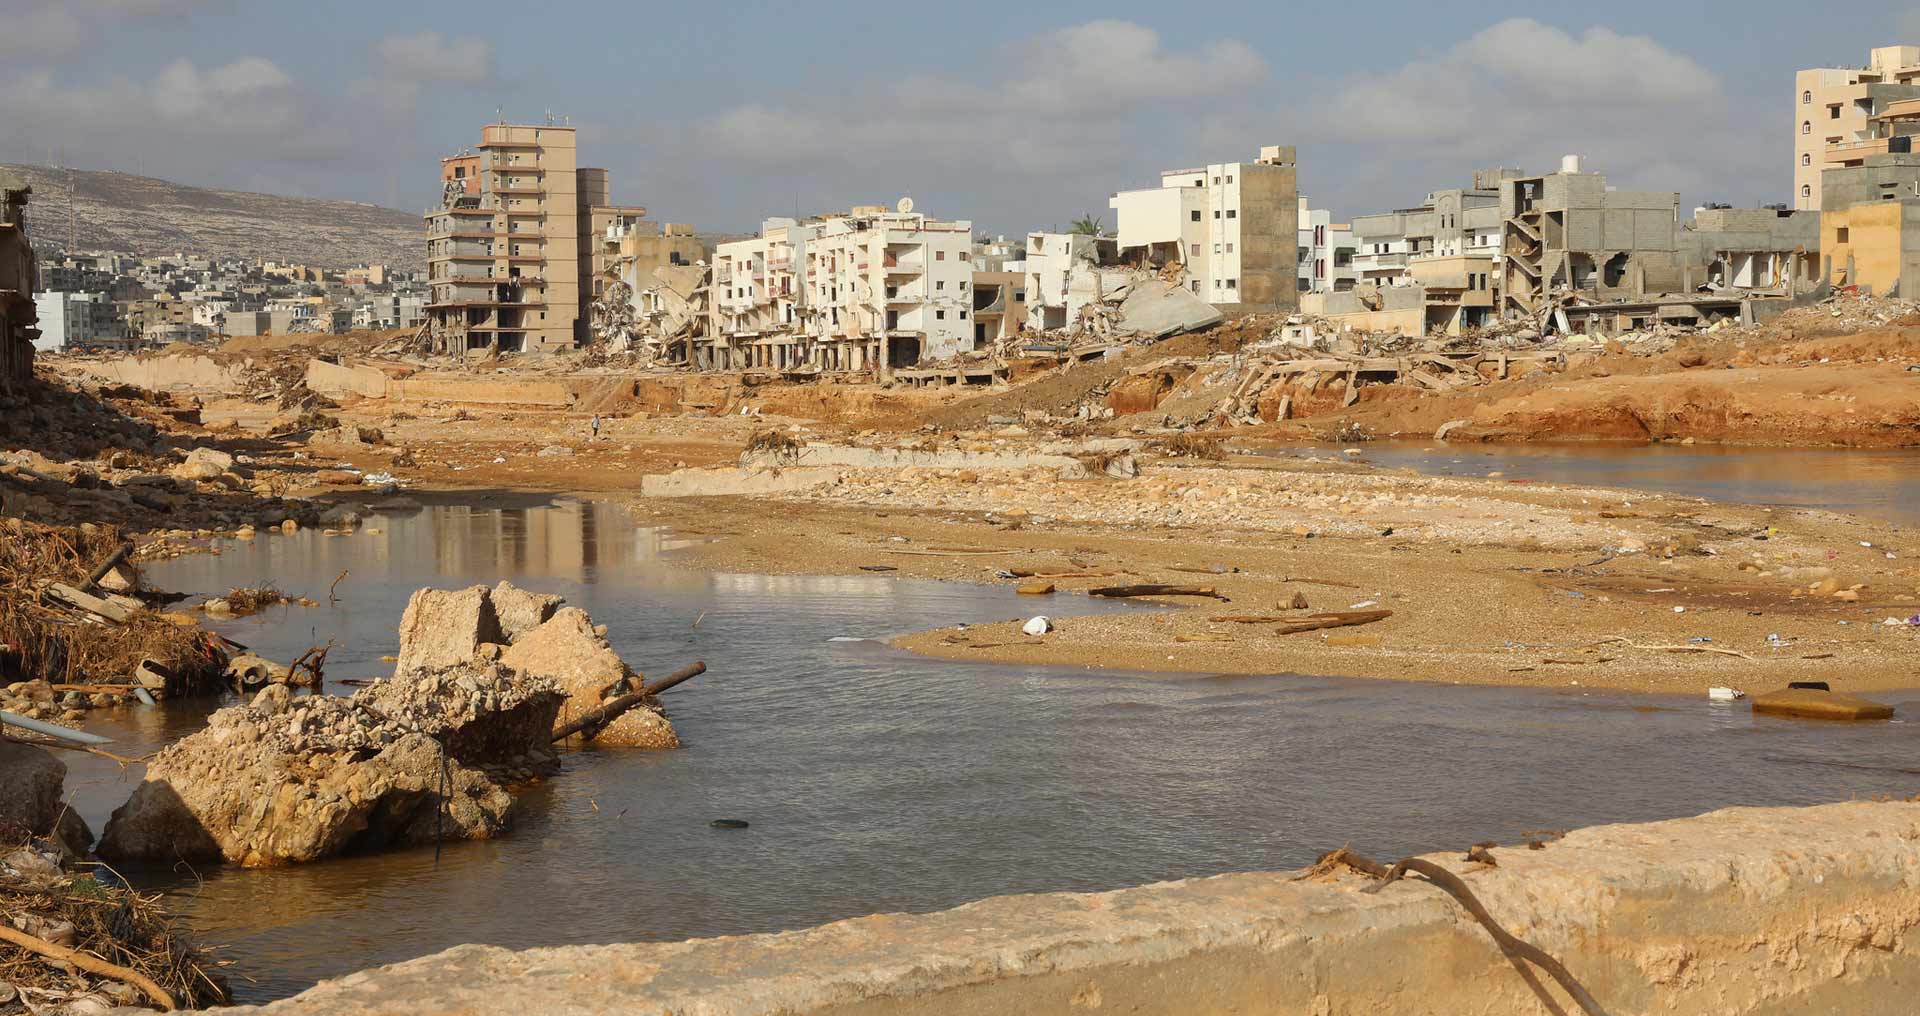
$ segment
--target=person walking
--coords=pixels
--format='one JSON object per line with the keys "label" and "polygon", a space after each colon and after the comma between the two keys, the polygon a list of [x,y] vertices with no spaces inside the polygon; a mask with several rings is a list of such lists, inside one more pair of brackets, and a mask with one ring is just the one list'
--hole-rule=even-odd
{"label": "person walking", "polygon": [[592,417],[591,424],[591,429],[592,439],[597,441],[600,429],[601,423],[599,416],[596,412]]}

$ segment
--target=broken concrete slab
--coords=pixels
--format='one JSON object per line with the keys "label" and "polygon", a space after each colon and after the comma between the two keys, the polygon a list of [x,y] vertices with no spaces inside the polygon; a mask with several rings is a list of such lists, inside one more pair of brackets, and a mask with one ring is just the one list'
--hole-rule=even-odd
{"label": "broken concrete slab", "polygon": [[[556,611],[548,621],[521,635],[502,655],[500,664],[551,680],[568,697],[552,726],[557,730],[612,699],[639,688],[639,680],[595,629],[592,620],[583,610],[568,607]],[[671,724],[656,702],[628,710],[594,737],[595,744],[662,749],[680,746]]]}
{"label": "broken concrete slab", "polygon": [[1225,320],[1224,314],[1183,287],[1157,278],[1135,281],[1120,304],[1119,329],[1153,338],[1162,338],[1215,325]]}
{"label": "broken concrete slab", "polygon": [[648,497],[746,496],[792,492],[839,482],[843,474],[842,470],[830,468],[785,468],[774,471],[757,471],[729,468],[687,468],[660,475],[648,475],[641,478],[641,495]]}
{"label": "broken concrete slab", "polygon": [[518,588],[509,581],[503,579],[489,593],[504,638],[509,645],[526,633],[546,622],[565,602],[565,598],[556,594],[536,593]]}
{"label": "broken concrete slab", "polygon": [[410,598],[399,627],[400,648],[397,655],[396,675],[428,668],[457,666],[472,660],[483,644],[505,645],[506,640],[487,586],[476,585],[465,589],[454,591],[427,588],[416,591]]}

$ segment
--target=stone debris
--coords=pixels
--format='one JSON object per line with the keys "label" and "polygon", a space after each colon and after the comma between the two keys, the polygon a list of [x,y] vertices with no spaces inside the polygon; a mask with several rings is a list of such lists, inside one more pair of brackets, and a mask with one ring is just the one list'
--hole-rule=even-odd
{"label": "stone debris", "polygon": [[509,581],[503,580],[491,589],[490,598],[500,628],[507,642],[511,643],[527,632],[546,622],[565,602],[565,598],[555,594],[535,593],[518,588]]}
{"label": "stone debris", "polygon": [[548,736],[562,699],[551,682],[495,665],[469,662],[446,668],[425,668],[361,690],[350,697],[295,696],[285,686],[269,686],[247,705],[221,709],[203,729],[157,753],[130,799],[113,813],[99,847],[103,856],[131,860],[217,857],[249,867],[309,862],[342,853],[498,835],[510,825],[512,798],[484,769],[517,775],[552,765]]}
{"label": "stone debris", "polygon": [[415,591],[404,611],[399,630],[400,644],[395,674],[404,674],[425,668],[454,666],[473,659],[483,644],[501,645],[507,642],[487,586],[477,585],[463,590],[451,591],[427,588]]}
{"label": "stone debris", "polygon": [[[552,681],[568,696],[555,725],[562,726],[604,703],[640,688],[641,682],[598,633],[586,612],[571,607],[560,609],[544,623],[518,637],[501,657],[502,664]],[[679,741],[664,712],[656,705],[628,710],[594,737],[595,743],[615,746],[663,749],[679,747]]]}

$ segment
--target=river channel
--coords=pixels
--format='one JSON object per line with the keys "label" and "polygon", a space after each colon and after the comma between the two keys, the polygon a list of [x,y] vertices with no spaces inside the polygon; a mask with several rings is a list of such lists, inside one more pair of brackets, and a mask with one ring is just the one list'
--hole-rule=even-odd
{"label": "river channel", "polygon": [[[587,749],[566,755],[563,773],[521,798],[517,828],[498,841],[337,860],[282,870],[160,868],[128,872],[138,886],[161,890],[202,940],[223,945],[243,1001],[285,997],[321,979],[474,941],[515,947],[681,938],[790,929],[881,911],[930,911],[1005,892],[1104,889],[1232,871],[1294,868],[1343,843],[1383,859],[1580,825],[1677,817],[1729,805],[1802,804],[1914,791],[1913,777],[1855,766],[1911,766],[1914,724],[1822,725],[1752,716],[1744,706],[1594,691],[1447,686],[1286,675],[1226,677],[952,663],[907,656],[878,641],[897,632],[1032,613],[1009,589],[876,577],[795,577],[702,573],[673,566],[673,535],[636,525],[614,505],[560,501],[541,506],[441,507],[375,519],[359,535],[264,537],[151,567],[157,586],[204,595],[264,580],[321,602],[222,624],[221,631],[280,661],[331,638],[330,676],[382,675],[405,599],[420,585],[455,587],[507,578],[526,588],[561,593],[611,628],[610,641],[635,668],[656,675],[701,658],[710,672],[667,694],[685,748],[665,753]],[[138,754],[197,727],[202,711],[170,707],[128,710],[91,726]],[[139,777],[102,760],[76,755],[68,787],[96,832]],[[1058,615],[1128,608],[1089,600],[1054,598]],[[1877,696],[1920,716],[1920,691]],[[747,830],[712,829],[713,818],[748,819]],[[338,605],[326,606],[327,587],[343,569]]]}

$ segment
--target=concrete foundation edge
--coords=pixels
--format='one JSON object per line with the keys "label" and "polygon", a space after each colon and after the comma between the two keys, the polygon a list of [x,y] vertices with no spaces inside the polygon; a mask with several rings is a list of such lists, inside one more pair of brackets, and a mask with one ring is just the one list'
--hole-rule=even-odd
{"label": "concrete foundation edge", "polygon": [[[1412,880],[1369,895],[1360,876],[1300,881],[1291,874],[1251,872],[1096,893],[996,897],[939,913],[875,915],[793,932],[676,942],[511,950],[471,945],[329,981],[293,998],[249,1011],[278,1016],[341,1016],[402,1011],[419,1014],[742,1014],[1073,1013],[1103,1009],[1134,1013],[1394,1013],[1551,1011],[1481,929],[1440,889]],[[1463,876],[1507,929],[1558,956],[1613,1013],[1779,1014],[1819,1010],[1867,1014],[1908,1012],[1920,981],[1920,892],[1920,804],[1859,802],[1798,809],[1730,809],[1684,820],[1580,829],[1540,850],[1497,848],[1495,869],[1466,864],[1457,852],[1432,857]]]}

